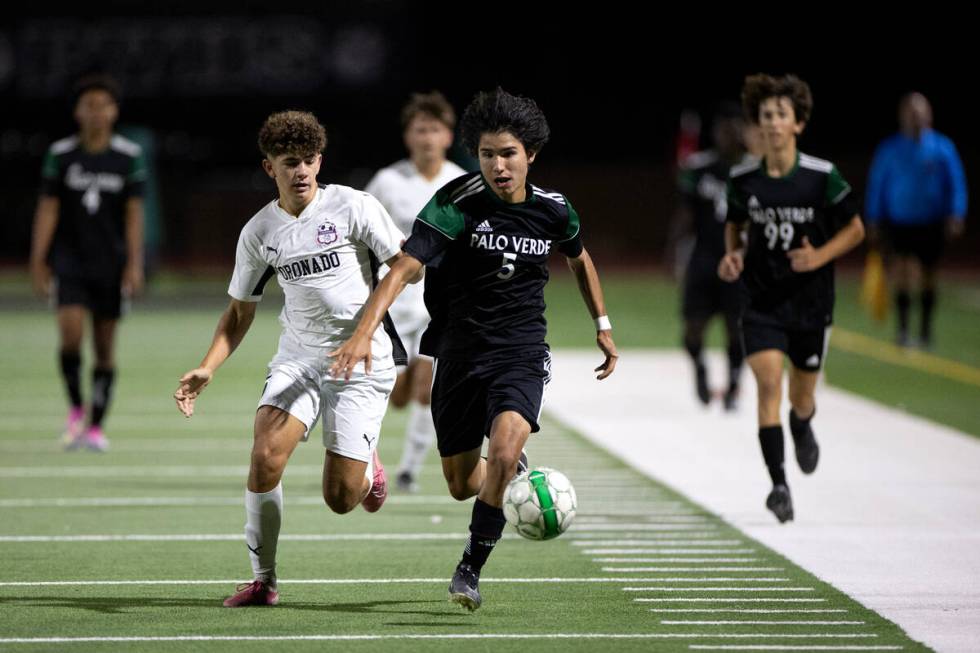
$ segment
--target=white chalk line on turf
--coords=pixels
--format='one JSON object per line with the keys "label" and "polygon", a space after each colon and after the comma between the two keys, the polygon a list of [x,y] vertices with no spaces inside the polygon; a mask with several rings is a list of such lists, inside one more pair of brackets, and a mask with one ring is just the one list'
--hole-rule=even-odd
{"label": "white chalk line on turf", "polygon": [[762,608],[758,609],[748,608],[650,608],[648,612],[657,613],[734,613],[757,614],[781,614],[818,613],[822,614],[831,613],[846,613],[847,609],[814,609],[808,608],[786,609],[766,609]]}
{"label": "white chalk line on turf", "polygon": [[[161,585],[203,585],[226,584],[232,585],[245,582],[241,579],[199,580],[195,579],[171,580],[167,579],[149,580],[76,580],[54,581],[0,581],[0,587],[92,586]],[[294,585],[394,584],[435,583],[445,584],[447,580],[444,576],[437,578],[363,578],[341,579],[277,579],[278,584]],[[583,577],[569,578],[547,577],[528,578],[506,577],[497,578],[489,577],[481,577],[481,583],[507,583],[522,584],[545,583],[598,583],[647,582],[650,578],[606,577]],[[738,591],[731,588],[719,588],[728,591]]]}
{"label": "white chalk line on turf", "polygon": [[[739,603],[746,602],[787,603],[823,603],[828,600],[825,598],[757,598],[735,597],[713,597],[709,598],[705,597],[695,598],[652,598],[642,597],[633,599],[634,602],[665,603],[674,603],[709,602],[714,603],[735,602]],[[645,591],[645,588],[622,588],[626,591]]]}
{"label": "white chalk line on turf", "polygon": [[[244,533],[232,534],[102,534],[80,535],[24,535],[0,536],[0,543],[78,542],[157,542],[244,541]],[[314,542],[337,541],[411,541],[444,540],[461,541],[467,538],[468,534],[462,533],[375,533],[351,534],[337,533],[315,534],[286,534],[279,537],[279,541],[310,541]],[[520,536],[506,534],[515,538]]]}
{"label": "white chalk line on turf", "polygon": [[749,548],[737,548],[719,547],[714,549],[677,547],[656,548],[608,548],[586,549],[580,552],[585,555],[624,555],[641,554],[645,555],[656,554],[678,555],[683,554],[693,555],[712,554],[721,554],[734,555],[755,553],[755,549]]}
{"label": "white chalk line on turf", "polygon": [[660,547],[667,546],[729,547],[741,545],[744,541],[730,539],[726,540],[686,539],[682,540],[678,539],[673,540],[667,539],[638,539],[629,539],[578,541],[571,542],[573,546],[584,547],[590,546],[606,547],[604,546],[619,547],[626,546],[630,547],[647,546],[656,546]]}
{"label": "white chalk line on turf", "polygon": [[785,569],[780,567],[716,567],[704,566],[694,567],[672,566],[664,566],[662,567],[646,567],[643,571],[650,572],[757,572],[774,572],[785,571]]}
{"label": "white chalk line on turf", "polygon": [[531,639],[677,639],[796,639],[821,638],[848,639],[863,639],[876,638],[876,634],[854,633],[794,633],[790,634],[756,633],[526,633],[452,633],[448,634],[336,635],[278,635],[263,636],[229,635],[224,636],[210,635],[69,637],[0,638],[0,644],[105,643],[225,641],[329,641],[392,640],[463,640],[500,639],[504,640]]}
{"label": "white chalk line on turf", "polygon": [[[769,591],[774,592],[806,592],[813,591],[813,587],[748,587],[744,588],[734,587],[682,587],[660,586],[646,586],[648,587],[626,588],[623,590],[630,591],[667,592],[765,592]],[[655,582],[658,579],[646,579]]]}
{"label": "white chalk line on turf", "polygon": [[862,620],[760,620],[753,619],[749,620],[660,620],[661,625],[795,625],[793,626],[805,625],[809,626],[816,625],[824,626],[851,625],[864,625],[866,622]]}
{"label": "white chalk line on turf", "polygon": [[[762,582],[790,582],[791,578],[775,577],[715,577],[693,576],[687,576],[683,577],[651,577],[650,580],[657,582],[741,582],[747,583]],[[601,571],[612,573],[619,573],[651,571],[651,568],[630,568],[626,569],[604,568]]]}
{"label": "white chalk line on turf", "polygon": [[[244,506],[244,500],[242,495],[230,497],[213,496],[209,497],[57,497],[34,499],[0,499],[0,508],[29,508],[120,507],[168,507],[191,506]],[[448,496],[434,495],[394,495],[388,497],[387,504],[453,504],[462,503]],[[285,505],[324,505],[324,499],[320,496],[291,496],[286,493]]]}
{"label": "white chalk line on turf", "polygon": [[894,651],[903,650],[903,646],[889,645],[870,645],[866,646],[856,645],[801,645],[797,646],[789,645],[689,645],[689,650],[720,651],[742,650],[765,651]]}

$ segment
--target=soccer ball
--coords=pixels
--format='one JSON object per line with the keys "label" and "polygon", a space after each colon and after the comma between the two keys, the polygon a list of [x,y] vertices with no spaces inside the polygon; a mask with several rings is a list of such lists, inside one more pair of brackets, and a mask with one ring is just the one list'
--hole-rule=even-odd
{"label": "soccer ball", "polygon": [[505,490],[503,508],[506,521],[513,526],[522,537],[534,540],[546,540],[554,538],[566,531],[574,519],[577,503],[575,490],[567,477],[559,471],[549,468],[541,467],[530,470],[511,481]]}

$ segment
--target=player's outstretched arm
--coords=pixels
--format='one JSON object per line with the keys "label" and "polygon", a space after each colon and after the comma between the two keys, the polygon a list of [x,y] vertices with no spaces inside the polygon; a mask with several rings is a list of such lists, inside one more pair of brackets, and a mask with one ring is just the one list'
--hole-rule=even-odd
{"label": "player's outstretched arm", "polygon": [[719,262],[718,269],[718,274],[721,279],[727,282],[734,282],[740,277],[743,267],[744,247],[742,243],[742,235],[743,227],[733,222],[727,222],[725,226],[725,239],[726,253]]}
{"label": "player's outstretched arm", "polygon": [[232,299],[219,320],[211,345],[200,366],[187,372],[180,378],[178,388],[173,395],[178,409],[188,418],[193,414],[195,401],[202,391],[210,382],[216,369],[228,358],[241,342],[251,325],[256,311],[257,303]]}
{"label": "player's outstretched arm", "polygon": [[612,337],[611,328],[604,304],[603,294],[597,272],[587,250],[583,249],[579,256],[567,258],[567,264],[575,277],[581,294],[592,318],[596,321],[597,335],[596,339],[597,345],[605,356],[605,361],[593,371],[599,372],[598,380],[604,379],[613,373],[618,359],[618,354]]}
{"label": "player's outstretched arm", "polygon": [[802,246],[787,252],[790,262],[791,269],[796,272],[806,272],[818,269],[845,254],[863,241],[865,233],[863,223],[859,215],[854,215],[850,221],[822,246],[815,248],[811,245],[807,237],[803,237]]}
{"label": "player's outstretched arm", "polygon": [[372,336],[384,317],[388,309],[407,284],[419,282],[424,273],[424,267],[421,261],[401,252],[385,262],[392,268],[371,294],[365,307],[363,314],[353,335],[337,349],[327,354],[333,359],[330,369],[330,374],[335,377],[343,376],[348,381],[356,365],[360,362],[364,363],[366,373],[370,373],[371,357],[370,345]]}
{"label": "player's outstretched arm", "polygon": [[42,195],[39,200],[35,215],[30,260],[30,270],[33,288],[38,296],[45,297],[50,293],[51,281],[51,271],[47,263],[47,255],[58,224],[58,216],[60,201],[57,197]]}

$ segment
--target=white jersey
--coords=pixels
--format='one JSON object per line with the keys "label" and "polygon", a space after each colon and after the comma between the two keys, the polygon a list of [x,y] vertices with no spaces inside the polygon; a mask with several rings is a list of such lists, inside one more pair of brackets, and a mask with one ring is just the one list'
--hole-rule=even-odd
{"label": "white jersey", "polygon": [[[256,302],[261,299],[265,283],[275,274],[284,292],[285,302],[279,320],[284,329],[279,348],[309,352],[336,348],[352,336],[373,287],[374,273],[371,254],[381,263],[398,253],[404,237],[380,203],[368,194],[345,186],[329,185],[317,189],[314,199],[298,217],[291,216],[274,200],[259,211],[242,229],[237,246],[235,268],[228,290],[229,296],[242,301]],[[383,370],[393,366],[391,339],[380,325],[372,337],[372,368]]]}
{"label": "white jersey", "polygon": [[[412,161],[405,159],[378,171],[364,190],[376,197],[388,211],[398,228],[407,235],[411,233],[416,216],[438,190],[450,181],[467,172],[451,161],[445,161],[437,176],[430,181],[421,175]],[[407,286],[389,309],[400,333],[412,331],[422,328],[428,323],[429,317],[423,302],[423,282]]]}

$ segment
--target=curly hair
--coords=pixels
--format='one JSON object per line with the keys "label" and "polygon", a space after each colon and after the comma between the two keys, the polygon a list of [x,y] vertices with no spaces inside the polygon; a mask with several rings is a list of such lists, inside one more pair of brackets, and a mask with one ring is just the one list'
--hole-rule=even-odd
{"label": "curly hair", "polygon": [[759,108],[763,101],[770,98],[785,97],[791,102],[797,122],[808,122],[811,116],[813,105],[813,99],[809,85],[798,77],[790,74],[778,77],[761,73],[745,77],[741,95],[742,104],[746,117],[754,124],[759,124]]}
{"label": "curly hair", "polygon": [[96,90],[104,91],[109,94],[113,101],[118,104],[121,96],[121,87],[114,77],[103,73],[92,73],[83,76],[76,80],[72,87],[71,98],[76,105],[78,101],[86,92]]}
{"label": "curly hair", "polygon": [[465,147],[476,156],[482,133],[492,133],[509,132],[521,142],[528,154],[538,153],[550,138],[550,131],[547,121],[543,113],[532,99],[509,94],[498,86],[494,91],[478,93],[465,110],[461,122],[462,137]]}
{"label": "curly hair", "polygon": [[413,93],[409,100],[402,109],[401,116],[402,129],[406,129],[414,118],[419,115],[437,120],[451,130],[455,129],[456,121],[456,115],[452,106],[441,92],[433,91],[429,93]]}
{"label": "curly hair", "polygon": [[258,133],[258,148],[268,158],[273,158],[286,153],[303,157],[322,152],[327,146],[327,137],[325,129],[312,113],[300,111],[282,111],[270,115],[265,121]]}

